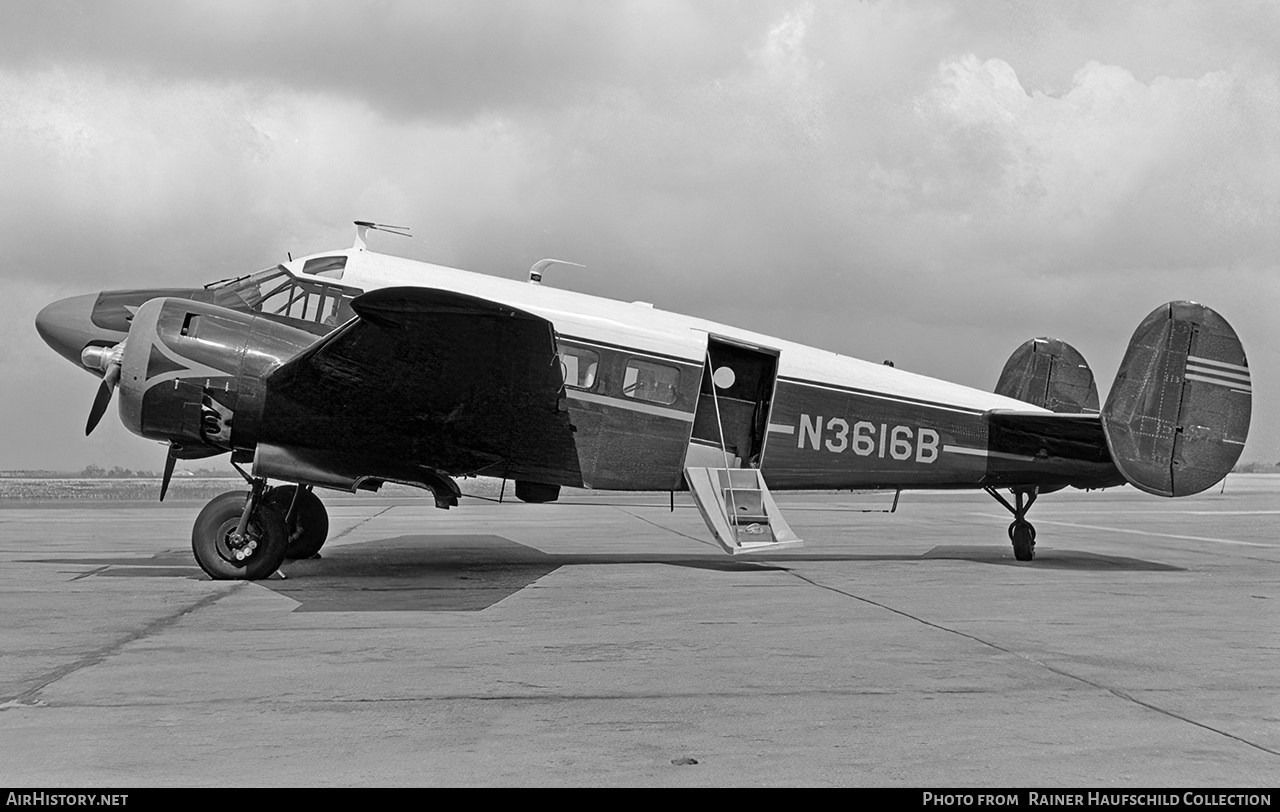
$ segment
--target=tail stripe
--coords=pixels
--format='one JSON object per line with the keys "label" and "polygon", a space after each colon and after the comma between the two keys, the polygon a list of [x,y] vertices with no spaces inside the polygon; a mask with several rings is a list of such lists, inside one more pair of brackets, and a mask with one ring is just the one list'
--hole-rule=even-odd
{"label": "tail stripe", "polygon": [[1198,381],[1230,388],[1234,390],[1251,393],[1252,390],[1250,385],[1236,381],[1206,377],[1188,372],[1184,377],[1188,380]]}
{"label": "tail stripe", "polygon": [[1235,370],[1248,376],[1250,369],[1246,366],[1242,366],[1214,360],[1205,358],[1187,355],[1187,362],[1218,367],[1228,370]]}
{"label": "tail stripe", "polygon": [[1227,372],[1222,370],[1188,364],[1186,368],[1188,372],[1192,372],[1247,384],[1251,381],[1250,376]]}

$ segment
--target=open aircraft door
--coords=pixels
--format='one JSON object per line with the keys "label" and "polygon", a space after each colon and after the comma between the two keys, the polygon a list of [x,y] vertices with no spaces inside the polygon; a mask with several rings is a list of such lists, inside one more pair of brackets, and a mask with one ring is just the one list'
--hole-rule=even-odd
{"label": "open aircraft door", "polygon": [[777,351],[710,335],[690,445],[686,456],[685,477],[700,512],[718,543],[732,554],[793,547],[803,544],[783,519],[759,469],[768,437],[769,418],[775,389],[779,355]]}

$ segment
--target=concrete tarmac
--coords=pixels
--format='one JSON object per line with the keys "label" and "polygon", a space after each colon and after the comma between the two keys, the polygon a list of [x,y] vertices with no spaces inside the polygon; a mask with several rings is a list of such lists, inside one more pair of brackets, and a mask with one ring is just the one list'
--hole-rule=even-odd
{"label": "concrete tarmac", "polygon": [[983,493],[907,493],[894,515],[858,512],[869,503],[852,494],[780,494],[779,504],[806,547],[746,561],[719,553],[687,495],[643,495],[591,494],[544,506],[470,500],[446,512],[421,499],[326,494],[332,533],[320,559],[286,564],[287,581],[210,582],[193,563],[188,538],[201,503],[8,505],[0,515],[0,785],[33,787],[486,785],[1046,787],[1275,787],[1280,761],[1280,477],[1231,475],[1224,491],[1171,501],[1124,489],[1046,494],[1028,516],[1039,530],[1036,561],[1016,562],[1006,536],[1007,512]]}

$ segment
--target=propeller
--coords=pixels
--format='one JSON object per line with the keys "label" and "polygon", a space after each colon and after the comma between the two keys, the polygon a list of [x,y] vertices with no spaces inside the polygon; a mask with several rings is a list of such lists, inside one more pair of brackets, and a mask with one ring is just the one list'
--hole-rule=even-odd
{"label": "propeller", "polygon": [[120,379],[125,340],[112,347],[91,346],[84,349],[81,356],[82,364],[88,368],[102,370],[103,377],[90,411],[85,430],[86,436],[92,433],[105,413],[115,389]]}
{"label": "propeller", "polygon": [[206,446],[184,446],[170,440],[164,467],[160,496],[160,501],[164,500],[174,472],[176,461],[180,459],[186,460],[201,459],[224,453],[223,449]]}
{"label": "propeller", "polygon": [[159,501],[163,501],[168,489],[176,463],[179,446],[171,442],[169,445],[164,467],[162,482]]}

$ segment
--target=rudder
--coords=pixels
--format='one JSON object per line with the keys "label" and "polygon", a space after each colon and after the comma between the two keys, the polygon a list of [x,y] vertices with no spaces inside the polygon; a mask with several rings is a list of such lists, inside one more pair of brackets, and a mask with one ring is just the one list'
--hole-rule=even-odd
{"label": "rudder", "polygon": [[1101,414],[1101,422],[1114,464],[1129,482],[1143,491],[1164,496],[1183,496],[1201,492],[1219,482],[1239,460],[1247,436],[1251,413],[1251,381],[1244,349],[1231,325],[1213,309],[1193,302],[1179,301],[1160,306],[1142,321],[1131,340]]}

